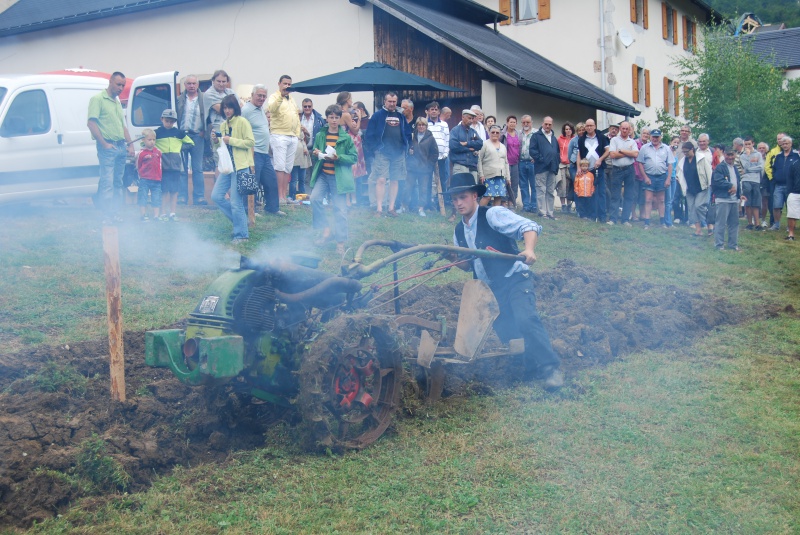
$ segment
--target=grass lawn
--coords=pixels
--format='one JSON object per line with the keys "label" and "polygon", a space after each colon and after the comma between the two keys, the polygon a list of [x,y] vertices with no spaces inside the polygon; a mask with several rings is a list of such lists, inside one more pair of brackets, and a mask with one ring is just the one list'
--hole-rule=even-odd
{"label": "grass lawn", "polygon": [[[691,239],[689,229],[649,230],[590,224],[568,216],[546,224],[537,249],[537,270],[550,270],[564,257],[620,278],[688,289],[703,295],[720,297],[744,311],[745,323],[718,328],[677,351],[632,353],[606,367],[585,369],[569,377],[561,392],[549,395],[534,384],[501,391],[492,396],[449,399],[399,420],[390,432],[366,451],[317,457],[299,452],[282,426],[270,429],[264,449],[232,453],[226,464],[179,468],[155,481],[149,492],[79,502],[61,516],[29,530],[36,533],[566,533],[800,533],[800,318],[789,305],[798,307],[798,249],[779,232],[740,232],[741,253],[714,251],[709,239]],[[4,353],[50,344],[102,338],[106,333],[101,235],[92,212],[75,204],[0,211],[0,338]],[[239,251],[257,258],[313,248],[309,208],[295,208],[286,219],[259,217],[249,243],[234,250],[229,244],[230,225],[218,211],[186,208],[181,223],[124,224],[120,229],[125,329],[138,331],[166,326],[187,316],[207,285],[223,268],[237,264]],[[351,246],[376,237],[421,243],[441,243],[452,238],[452,224],[441,217],[382,219],[355,210],[351,215]],[[339,263],[331,247],[322,252],[324,269],[335,272]],[[435,283],[466,277],[460,273],[447,273]]]}

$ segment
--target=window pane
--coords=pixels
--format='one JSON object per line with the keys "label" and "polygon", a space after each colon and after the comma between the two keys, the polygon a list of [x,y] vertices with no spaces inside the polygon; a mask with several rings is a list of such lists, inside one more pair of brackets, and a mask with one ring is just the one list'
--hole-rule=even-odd
{"label": "window pane", "polygon": [[171,90],[169,84],[156,84],[158,85],[145,86],[137,88],[132,100],[131,111],[132,122],[136,126],[157,126],[161,125],[161,113],[166,109],[171,108]]}
{"label": "window pane", "polygon": [[537,12],[538,8],[538,0],[518,0],[517,5],[517,20],[529,20],[536,19],[538,14]]}
{"label": "window pane", "polygon": [[11,104],[0,129],[0,133],[4,137],[12,137],[41,134],[49,132],[51,127],[51,119],[46,94],[41,90],[34,90],[20,93]]}

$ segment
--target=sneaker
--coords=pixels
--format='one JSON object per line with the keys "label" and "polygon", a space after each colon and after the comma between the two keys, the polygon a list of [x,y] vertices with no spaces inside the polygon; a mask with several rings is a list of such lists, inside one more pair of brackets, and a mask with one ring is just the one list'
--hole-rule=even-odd
{"label": "sneaker", "polygon": [[769,227],[769,230],[773,231],[777,231],[780,230],[780,227],[778,223],[776,223]]}
{"label": "sneaker", "polygon": [[793,236],[786,236],[784,239],[784,240],[789,241],[795,241],[795,237]]}
{"label": "sneaker", "polygon": [[159,221],[166,222],[170,220],[169,216],[167,214],[163,214],[157,218]]}
{"label": "sneaker", "polygon": [[718,246],[716,247],[715,247],[717,251],[723,251],[724,249],[724,247],[722,246]]}
{"label": "sneaker", "polygon": [[663,229],[667,229],[669,228],[667,224],[666,223],[662,223],[661,226]]}
{"label": "sneaker", "polygon": [[182,205],[186,205],[188,204],[188,200],[185,198],[179,198],[178,197],[177,204]]}
{"label": "sneaker", "polygon": [[650,228],[649,224],[645,224],[643,228],[645,230],[649,230]]}
{"label": "sneaker", "polygon": [[142,215],[144,216],[141,216],[141,222],[148,223],[146,222],[150,222],[150,218],[146,215]]}
{"label": "sneaker", "polygon": [[606,222],[607,225],[614,226],[615,224],[615,222],[610,220]]}
{"label": "sneaker", "polygon": [[426,214],[424,209],[422,208],[420,208],[418,212],[418,215],[421,217],[426,217]]}
{"label": "sneaker", "polygon": [[559,220],[553,215],[546,215],[545,217],[548,219],[553,220]]}
{"label": "sneaker", "polygon": [[767,220],[765,220],[761,222],[761,227],[766,229],[768,227],[768,223]]}
{"label": "sneaker", "polygon": [[678,218],[676,218],[675,220],[674,218],[673,224],[680,224],[681,222],[682,221]]}
{"label": "sneaker", "polygon": [[623,223],[623,226],[630,227],[634,226],[628,221],[627,221]]}
{"label": "sneaker", "polygon": [[231,240],[231,244],[235,245],[248,242],[248,238],[234,238]]}
{"label": "sneaker", "polygon": [[178,222],[179,220],[178,216],[175,214],[173,213],[169,215],[169,220],[173,222]]}
{"label": "sneaker", "polygon": [[749,224],[744,228],[747,230],[754,230],[754,226],[753,224]]}
{"label": "sneaker", "polygon": [[544,380],[544,387],[548,390],[554,390],[558,389],[562,387],[564,383],[564,376],[560,369],[556,369]]}
{"label": "sneaker", "polygon": [[398,214],[402,214],[406,212],[405,208],[401,206],[397,211]]}
{"label": "sneaker", "polygon": [[[324,198],[322,203],[325,207],[326,206],[329,204],[327,198]],[[287,200],[288,205],[289,204],[292,204],[291,200]]]}
{"label": "sneaker", "polygon": [[193,204],[196,206],[206,206],[209,204],[208,203],[204,198],[200,198],[193,201]]}

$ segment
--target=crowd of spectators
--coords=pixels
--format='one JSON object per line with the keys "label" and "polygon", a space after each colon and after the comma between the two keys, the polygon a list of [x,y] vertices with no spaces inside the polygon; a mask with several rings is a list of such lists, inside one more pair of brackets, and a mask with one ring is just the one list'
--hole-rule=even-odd
{"label": "crowd of spectators", "polygon": [[[391,91],[384,94],[383,106],[372,115],[346,91],[337,95],[336,104],[320,114],[309,97],[298,107],[291,93],[291,76],[282,75],[272,96],[263,85],[256,85],[244,104],[232,92],[227,72],[215,71],[210,89],[200,94],[196,76],[187,77],[176,111],[166,110],[164,127],[174,129],[165,139],[172,140],[170,151],[183,153],[182,161],[168,158],[170,169],[183,171],[178,184],[169,179],[170,203],[164,212],[176,221],[174,199],[187,203],[188,168],[192,167],[194,204],[204,204],[203,182],[196,177],[203,143],[227,145],[234,161],[234,172],[216,178],[212,199],[233,223],[233,242],[247,240],[246,197],[236,193],[237,173],[250,168],[260,185],[259,208],[271,216],[286,217],[284,209],[310,194],[315,228],[320,229],[319,245],[335,238],[339,252],[347,239],[347,212],[351,206],[361,206],[378,216],[397,217],[403,213],[425,217],[433,211],[455,215],[446,194],[450,175],[470,172],[487,190],[480,204],[502,206],[556,221],[556,196],[560,202],[560,217],[570,213],[601,224],[668,228],[685,224],[695,237],[713,236],[716,248],[738,250],[739,218],[746,218],[745,230],[779,230],[784,205],[788,215],[788,241],[794,241],[795,222],[800,216],[800,157],[787,134],[778,134],[775,148],[748,135],[714,146],[706,133],[693,138],[690,127],[684,124],[671,139],[658,128],[642,127],[637,134],[629,121],[611,125],[605,133],[598,130],[594,118],[556,126],[548,115],[535,127],[531,115],[510,115],[499,121],[476,105],[461,111],[460,121],[451,128],[447,121],[453,112],[434,101],[424,104],[424,114],[415,113],[415,103]],[[328,203],[335,209],[334,225],[329,225],[323,211]]]}

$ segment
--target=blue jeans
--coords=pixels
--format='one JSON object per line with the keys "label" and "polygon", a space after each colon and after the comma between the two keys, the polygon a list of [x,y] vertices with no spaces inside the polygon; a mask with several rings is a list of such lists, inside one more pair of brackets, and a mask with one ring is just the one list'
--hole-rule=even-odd
{"label": "blue jeans", "polygon": [[270,156],[266,153],[254,152],[255,173],[257,181],[260,183],[264,191],[264,212],[275,213],[279,211],[279,200],[277,178]]}
{"label": "blue jeans", "polygon": [[665,224],[669,227],[673,227],[673,221],[672,212],[674,196],[676,191],[677,185],[677,180],[675,176],[670,179],[670,186],[665,188]]}
{"label": "blue jeans", "polygon": [[522,205],[524,210],[530,212],[537,212],[537,203],[535,187],[535,182],[534,163],[529,160],[520,160],[519,164],[519,185]]}
{"label": "blue jeans", "polygon": [[193,192],[192,196],[195,204],[200,200],[204,200],[205,196],[203,168],[203,163],[205,147],[205,140],[202,134],[189,133],[189,136],[195,144],[181,151],[183,163],[183,170],[180,176],[180,184],[178,194],[179,200],[188,200],[188,171],[191,162]]}
{"label": "blue jeans", "polygon": [[324,229],[330,226],[326,215],[323,200],[329,195],[333,205],[334,211],[334,235],[336,242],[343,243],[347,240],[348,234],[348,228],[346,194],[339,194],[337,191],[335,175],[330,175],[320,172],[317,177],[310,197],[312,208],[312,220],[313,228],[318,229]]}
{"label": "blue jeans", "polygon": [[294,166],[292,170],[290,183],[289,186],[289,198],[294,199],[298,193],[305,194],[305,180],[306,170],[298,166]]}
{"label": "blue jeans", "polygon": [[605,170],[602,166],[593,171],[595,177],[594,214],[596,219],[601,222],[605,222],[607,217],[607,200],[606,189]]}
{"label": "blue jeans", "polygon": [[609,217],[611,221],[617,222],[620,206],[622,209],[621,223],[629,221],[637,193],[635,179],[634,167],[631,165],[626,167],[615,167],[609,182],[609,188],[611,192],[611,200]]}
{"label": "blue jeans", "polygon": [[[212,193],[212,199],[222,212],[233,223],[233,238],[249,238],[247,219],[243,198],[239,194],[236,185],[236,173],[229,174],[220,174],[214,186]],[[230,190],[230,200],[226,199],[225,196]]]}
{"label": "blue jeans", "polygon": [[112,149],[105,149],[98,142],[97,150],[99,165],[99,177],[97,193],[94,198],[95,204],[103,213],[105,217],[112,217],[116,215],[122,202],[123,196],[123,179],[127,154],[125,140],[113,143]]}

